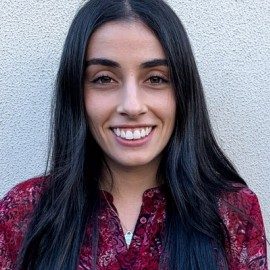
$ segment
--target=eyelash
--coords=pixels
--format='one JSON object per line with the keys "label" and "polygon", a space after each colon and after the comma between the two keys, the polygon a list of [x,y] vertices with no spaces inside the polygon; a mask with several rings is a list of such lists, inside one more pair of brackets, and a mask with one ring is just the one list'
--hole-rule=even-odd
{"label": "eyelash", "polygon": [[104,75],[102,74],[98,76],[98,77],[91,81],[91,83],[98,84],[107,84],[105,83],[99,83],[100,79],[105,78],[113,79],[111,77],[105,74]]}
{"label": "eyelash", "polygon": [[[100,83],[100,80],[104,78],[108,79],[112,79],[111,77],[105,74],[102,74],[96,78],[95,79],[91,81],[91,83],[98,84],[109,84],[107,83]],[[168,83],[169,81],[169,80],[162,76],[158,74],[154,74],[148,77],[150,78],[146,79],[149,80],[152,78],[157,78],[162,80],[162,82],[160,83],[152,83],[155,84]]]}
{"label": "eyelash", "polygon": [[[151,75],[148,79],[148,80],[152,78],[157,78],[162,80],[161,84],[162,83],[168,83],[169,81],[167,78],[161,75],[157,74],[155,74]],[[156,84],[155,82],[154,84]]]}

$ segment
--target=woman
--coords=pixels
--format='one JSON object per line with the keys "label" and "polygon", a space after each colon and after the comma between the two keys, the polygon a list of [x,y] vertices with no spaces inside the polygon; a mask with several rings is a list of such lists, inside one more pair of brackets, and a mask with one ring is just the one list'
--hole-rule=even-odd
{"label": "woman", "polygon": [[31,179],[17,186],[8,193],[1,203],[0,266],[4,269],[183,269],[267,269],[265,235],[260,209],[257,198],[224,155],[215,141],[210,125],[200,80],[187,35],[181,23],[169,6],[160,0],[90,0],[80,10],[73,21],[65,43],[57,79],[54,113],[53,140],[50,169],[43,177]]}

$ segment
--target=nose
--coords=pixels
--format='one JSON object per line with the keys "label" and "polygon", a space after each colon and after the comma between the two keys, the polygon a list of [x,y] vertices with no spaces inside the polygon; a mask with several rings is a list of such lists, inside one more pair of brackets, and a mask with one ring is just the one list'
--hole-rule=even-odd
{"label": "nose", "polygon": [[139,86],[134,80],[131,81],[126,83],[121,90],[120,93],[119,103],[117,108],[117,112],[122,115],[125,115],[131,118],[135,118],[147,112],[147,107],[145,101],[143,97],[142,90]]}

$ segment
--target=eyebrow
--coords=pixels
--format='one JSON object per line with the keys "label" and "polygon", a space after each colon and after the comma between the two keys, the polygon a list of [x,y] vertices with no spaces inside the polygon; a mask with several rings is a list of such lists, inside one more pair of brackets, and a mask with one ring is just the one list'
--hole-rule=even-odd
{"label": "eyebrow", "polygon": [[[107,59],[103,58],[92,58],[94,59],[87,60],[85,63],[85,68],[92,65],[101,65],[114,68],[121,68],[120,64],[112,60]],[[168,61],[165,59],[153,59],[148,61],[147,61],[140,64],[140,67],[146,69],[146,68],[150,68],[158,66],[168,66]]]}
{"label": "eyebrow", "polygon": [[165,59],[155,59],[148,61],[141,64],[140,67],[145,68],[150,68],[158,66],[166,66],[167,68],[168,64],[168,61]]}

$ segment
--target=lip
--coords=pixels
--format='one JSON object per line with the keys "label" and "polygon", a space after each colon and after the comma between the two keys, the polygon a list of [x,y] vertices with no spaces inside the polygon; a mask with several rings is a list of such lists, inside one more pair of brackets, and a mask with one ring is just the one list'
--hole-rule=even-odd
{"label": "lip", "polygon": [[150,127],[154,128],[155,126],[156,125],[148,124],[150,125],[144,124],[140,124],[142,125],[123,125],[111,126],[110,129],[114,129],[118,128],[122,129],[126,129],[131,128],[129,129],[142,128]]}
{"label": "lip", "polygon": [[[111,131],[117,143],[121,145],[121,146],[130,147],[138,147],[146,145],[152,138],[155,131],[155,126],[151,126],[152,127],[151,133],[143,138],[135,140],[127,140],[117,136],[111,129]],[[141,126],[136,126],[139,127],[143,127]],[[131,128],[131,126],[128,127]],[[147,127],[151,127],[149,126],[147,126]],[[120,128],[119,125],[118,127]]]}

